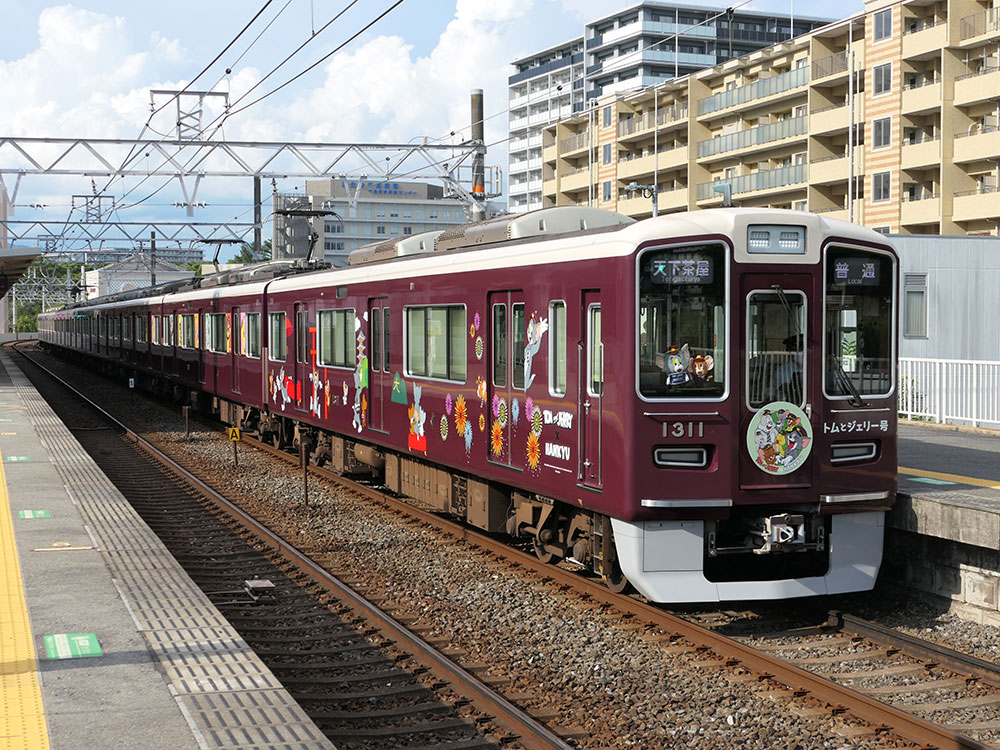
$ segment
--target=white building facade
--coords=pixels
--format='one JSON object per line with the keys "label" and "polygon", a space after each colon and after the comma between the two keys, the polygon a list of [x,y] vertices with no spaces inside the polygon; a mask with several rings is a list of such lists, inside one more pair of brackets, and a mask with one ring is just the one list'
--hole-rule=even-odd
{"label": "white building facade", "polygon": [[517,71],[509,77],[509,138],[508,189],[510,213],[519,213],[542,208],[542,126],[584,110],[588,102],[606,94],[646,87],[704,68],[815,29],[831,20],[795,16],[793,25],[789,16],[739,11],[729,14],[712,9],[647,0],[584,25],[583,35],[512,62]]}
{"label": "white building facade", "polygon": [[[273,259],[304,258],[308,253],[312,232],[316,235],[311,258],[323,259],[334,265],[346,265],[349,253],[363,245],[468,223],[467,208],[459,199],[445,197],[442,186],[412,182],[360,180],[347,179],[307,180],[305,193],[282,193],[274,195],[273,208],[275,213],[273,247]],[[324,215],[307,216],[303,213],[328,212]],[[488,217],[497,212],[491,207]]]}

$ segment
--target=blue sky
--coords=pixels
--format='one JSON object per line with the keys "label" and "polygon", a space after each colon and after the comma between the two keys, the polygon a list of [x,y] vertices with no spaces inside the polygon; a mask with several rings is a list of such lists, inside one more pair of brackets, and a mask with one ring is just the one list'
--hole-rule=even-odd
{"label": "blue sky", "polygon": [[[298,82],[225,123],[228,139],[403,142],[422,136],[439,137],[468,125],[470,88],[484,88],[489,142],[506,137],[506,80],[511,59],[579,35],[584,22],[635,4],[634,0],[406,0],[373,28]],[[251,18],[266,0],[173,0],[163,3],[116,0],[79,0],[62,4],[21,0],[0,0],[3,33],[0,61],[0,135],[136,138],[149,113],[149,88],[176,89],[188,83]],[[245,39],[248,43],[269,19],[276,18],[269,31],[238,60],[247,43],[238,45],[194,87],[229,91],[235,99],[347,4],[347,0],[274,0]],[[274,81],[281,81],[323,56],[392,4],[393,0],[359,0],[344,16],[318,37]],[[68,194],[89,192],[89,182],[37,177],[24,180],[17,203],[47,203],[46,218],[64,217]],[[816,0],[757,0],[743,8],[785,14],[794,6],[795,15],[828,15],[830,5]],[[246,202],[245,186],[206,181],[200,198],[217,204]],[[490,152],[487,162],[506,166],[506,150],[501,144]],[[837,7],[842,15],[862,9],[861,0]],[[162,192],[164,201],[181,200],[171,186]],[[153,123],[164,131],[170,126],[169,118]],[[721,8],[731,3],[689,3]],[[16,218],[37,218],[26,209]]]}

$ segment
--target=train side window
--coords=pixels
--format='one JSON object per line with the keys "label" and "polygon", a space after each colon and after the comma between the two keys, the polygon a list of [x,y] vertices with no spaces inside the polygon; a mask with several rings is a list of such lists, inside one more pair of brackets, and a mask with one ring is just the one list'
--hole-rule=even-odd
{"label": "train side window", "polygon": [[506,387],[507,351],[507,343],[506,304],[494,304],[493,309],[493,329],[492,352],[493,374],[493,385],[500,387]]}
{"label": "train side window", "polygon": [[296,330],[295,334],[296,350],[296,362],[301,363],[308,363],[308,315],[307,310],[296,310]]}
{"label": "train side window", "polygon": [[261,343],[260,313],[248,313],[246,319],[246,335],[247,341],[246,356],[253,359],[260,359]]}
{"label": "train side window", "polygon": [[269,314],[269,361],[282,362],[286,361],[287,353],[286,326],[286,312],[275,312]]}
{"label": "train side window", "polygon": [[372,371],[379,371],[382,369],[381,362],[381,312],[381,308],[373,308],[371,314],[371,355],[370,365]]}
{"label": "train side window", "polygon": [[599,396],[603,395],[604,373],[604,356],[601,327],[601,308],[599,304],[593,304],[589,306],[588,319],[589,333],[588,337],[589,347],[588,357],[589,363],[589,373],[588,393],[593,396]]}
{"label": "train side window", "polygon": [[318,361],[321,366],[350,367],[355,367],[354,346],[354,330],[355,310],[351,308],[342,310],[326,310],[318,312],[319,344]]}
{"label": "train side window", "polygon": [[390,310],[388,307],[383,309],[383,369],[386,373],[390,371]]}
{"label": "train side window", "polygon": [[515,303],[511,305],[512,323],[512,350],[513,370],[512,375],[513,387],[524,391],[525,385],[524,365],[526,341],[525,307],[523,303]]}
{"label": "train side window", "polygon": [[550,394],[562,396],[566,393],[567,368],[566,355],[566,307],[564,301],[552,301],[549,306],[549,324],[550,328],[549,349],[549,370],[548,377]]}
{"label": "train side window", "polygon": [[466,382],[466,308],[460,304],[451,306],[415,307],[405,309],[406,328],[405,333],[406,348],[405,369],[407,374],[435,378],[457,382]]}
{"label": "train side window", "polygon": [[179,317],[178,344],[181,348],[192,349],[196,347],[195,323],[195,314],[181,314]]}
{"label": "train side window", "polygon": [[225,313],[205,314],[205,330],[206,346],[212,353],[227,353],[226,328],[226,317]]}
{"label": "train side window", "polygon": [[151,343],[155,345],[161,345],[161,326],[162,324],[160,315],[152,315],[152,336]]}

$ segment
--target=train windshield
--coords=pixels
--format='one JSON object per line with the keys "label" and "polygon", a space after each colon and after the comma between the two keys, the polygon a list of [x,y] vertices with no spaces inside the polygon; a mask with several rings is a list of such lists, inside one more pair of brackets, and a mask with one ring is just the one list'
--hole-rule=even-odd
{"label": "train windshield", "polygon": [[894,382],[892,340],[895,263],[889,255],[852,248],[832,246],[827,253],[825,264],[825,391],[828,396],[848,398],[860,405],[862,395],[887,395],[892,392]]}
{"label": "train windshield", "polygon": [[643,251],[638,260],[639,290],[638,342],[639,392],[643,398],[720,398],[725,390],[725,318],[726,254],[723,246],[716,244],[700,244]]}

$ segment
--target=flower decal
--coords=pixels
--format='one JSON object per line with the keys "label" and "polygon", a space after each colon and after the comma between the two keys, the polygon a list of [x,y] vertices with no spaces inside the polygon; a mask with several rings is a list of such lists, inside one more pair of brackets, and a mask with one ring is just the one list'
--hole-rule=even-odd
{"label": "flower decal", "polygon": [[446,395],[445,404],[445,411],[447,415],[451,415],[453,403],[451,394],[450,393]]}
{"label": "flower decal", "polygon": [[477,378],[477,396],[479,397],[481,406],[485,406],[487,395],[487,383],[481,376]]}
{"label": "flower decal", "polygon": [[469,332],[470,338],[475,338],[476,328],[474,323],[469,325]]}
{"label": "flower decal", "polygon": [[446,416],[442,415],[440,422],[440,431],[442,440],[446,440],[448,436],[449,429],[448,420]]}
{"label": "flower decal", "polygon": [[473,436],[473,431],[472,426],[470,422],[466,422],[464,431],[465,447],[467,454],[471,453],[472,440]]}
{"label": "flower decal", "polygon": [[491,448],[494,456],[499,456],[502,454],[504,446],[504,440],[503,427],[498,420],[493,422],[491,430]]}
{"label": "flower decal", "polygon": [[480,314],[477,312],[475,312],[473,324],[476,331],[479,329],[481,321]]}
{"label": "flower decal", "polygon": [[481,360],[483,358],[484,350],[484,342],[482,337],[477,337],[475,341],[475,349],[477,360]]}
{"label": "flower decal", "polygon": [[454,417],[456,432],[460,435],[466,434],[466,428],[468,424],[468,415],[466,403],[463,395],[458,395],[454,409]]}
{"label": "flower decal", "polygon": [[506,399],[501,399],[498,406],[497,413],[497,418],[502,426],[506,426],[508,419],[508,409]]}
{"label": "flower decal", "polygon": [[530,432],[527,440],[526,455],[528,465],[532,471],[537,471],[539,465],[541,454],[541,449],[538,435],[534,432]]}
{"label": "flower decal", "polygon": [[511,412],[514,426],[517,426],[519,419],[520,411],[520,407],[518,399],[514,398],[511,405]]}
{"label": "flower decal", "polygon": [[480,413],[479,418],[479,428],[481,432],[485,432],[486,424],[485,415]]}
{"label": "flower decal", "polygon": [[499,416],[500,403],[500,399],[499,395],[495,394],[492,401],[492,409],[493,417],[496,418]]}
{"label": "flower decal", "polygon": [[535,408],[532,414],[532,432],[537,435],[541,434],[543,423],[542,414],[539,408],[535,407]]}
{"label": "flower decal", "polygon": [[525,402],[525,411],[526,419],[530,419],[533,413],[534,407],[533,399],[529,395]]}

